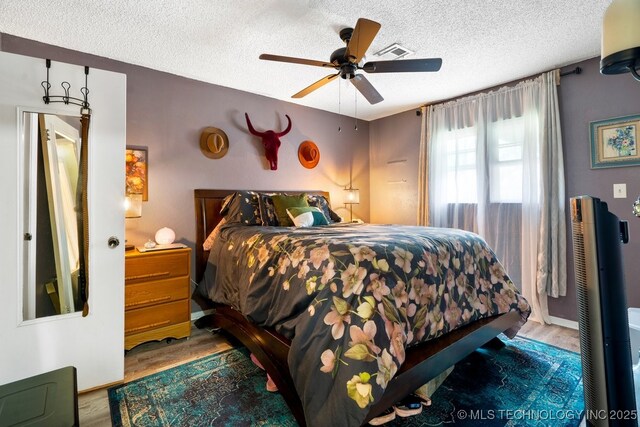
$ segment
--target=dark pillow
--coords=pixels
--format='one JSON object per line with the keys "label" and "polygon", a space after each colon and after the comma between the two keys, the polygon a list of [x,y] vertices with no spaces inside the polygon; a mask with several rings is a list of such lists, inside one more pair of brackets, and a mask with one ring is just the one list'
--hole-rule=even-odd
{"label": "dark pillow", "polygon": [[319,226],[328,225],[329,223],[322,211],[318,208],[309,206],[310,207],[292,207],[287,209],[287,213],[296,227],[302,227]]}
{"label": "dark pillow", "polygon": [[329,217],[333,222],[338,223],[343,222],[343,218],[330,208],[329,207],[330,217]]}
{"label": "dark pillow", "polygon": [[259,193],[259,201],[260,213],[262,221],[262,226],[278,226],[278,220],[276,214],[275,208],[273,203],[272,196],[276,194],[282,194],[280,193]]}
{"label": "dark pillow", "polygon": [[298,195],[291,195],[277,194],[272,196],[272,198],[279,226],[287,226],[289,227],[294,225],[286,210],[293,207],[308,207],[307,197],[306,192]]}
{"label": "dark pillow", "polygon": [[323,213],[330,223],[333,222],[342,222],[342,218],[331,209],[327,200],[325,196],[321,195],[308,195],[307,199],[310,206],[318,207]]}
{"label": "dark pillow", "polygon": [[258,193],[251,191],[239,191],[224,199],[220,213],[225,218],[227,223],[240,223],[246,225],[262,225],[259,202]]}

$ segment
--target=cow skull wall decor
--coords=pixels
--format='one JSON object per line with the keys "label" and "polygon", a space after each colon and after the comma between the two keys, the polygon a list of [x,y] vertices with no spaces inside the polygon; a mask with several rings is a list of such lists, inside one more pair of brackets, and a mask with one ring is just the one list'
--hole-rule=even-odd
{"label": "cow skull wall decor", "polygon": [[245,113],[246,120],[250,133],[261,138],[265,151],[266,158],[269,162],[271,170],[277,170],[278,154],[278,150],[281,144],[281,142],[279,138],[285,135],[291,130],[292,124],[290,117],[286,115],[288,122],[287,128],[281,132],[276,132],[272,130],[268,130],[263,132],[259,132],[254,129],[247,113]]}

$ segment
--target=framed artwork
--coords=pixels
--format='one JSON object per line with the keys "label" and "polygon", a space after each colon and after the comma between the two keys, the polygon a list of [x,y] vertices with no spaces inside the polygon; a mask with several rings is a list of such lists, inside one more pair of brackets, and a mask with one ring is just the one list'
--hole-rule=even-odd
{"label": "framed artwork", "polygon": [[640,115],[636,115],[591,122],[590,127],[591,151],[591,169],[601,168],[631,166],[640,165],[640,151],[638,148],[638,138],[640,130]]}
{"label": "framed artwork", "polygon": [[143,146],[126,146],[126,194],[143,194],[142,200],[147,201],[148,199],[148,148]]}

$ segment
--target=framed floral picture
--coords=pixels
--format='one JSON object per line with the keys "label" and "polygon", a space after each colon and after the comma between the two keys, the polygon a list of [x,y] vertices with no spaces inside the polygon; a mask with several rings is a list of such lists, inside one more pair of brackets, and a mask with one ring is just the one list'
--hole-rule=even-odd
{"label": "framed floral picture", "polygon": [[640,151],[638,148],[638,138],[640,130],[640,115],[636,115],[591,122],[590,127],[591,151],[591,169],[601,168],[631,166],[640,165]]}
{"label": "framed floral picture", "polygon": [[126,146],[126,194],[142,194],[142,200],[147,201],[148,199],[148,148],[141,146]]}

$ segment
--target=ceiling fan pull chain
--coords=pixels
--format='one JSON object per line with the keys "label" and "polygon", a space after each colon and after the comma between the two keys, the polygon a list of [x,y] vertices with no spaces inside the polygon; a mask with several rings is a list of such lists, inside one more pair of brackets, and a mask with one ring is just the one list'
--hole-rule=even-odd
{"label": "ceiling fan pull chain", "polygon": [[357,132],[358,128],[357,111],[358,102],[357,104],[358,95],[357,90],[354,90],[355,102],[355,124],[354,128]]}
{"label": "ceiling fan pull chain", "polygon": [[338,132],[341,132],[341,88],[342,84],[340,80],[339,79],[338,83],[339,101],[338,115],[339,113],[338,121],[339,119],[338,128]]}

